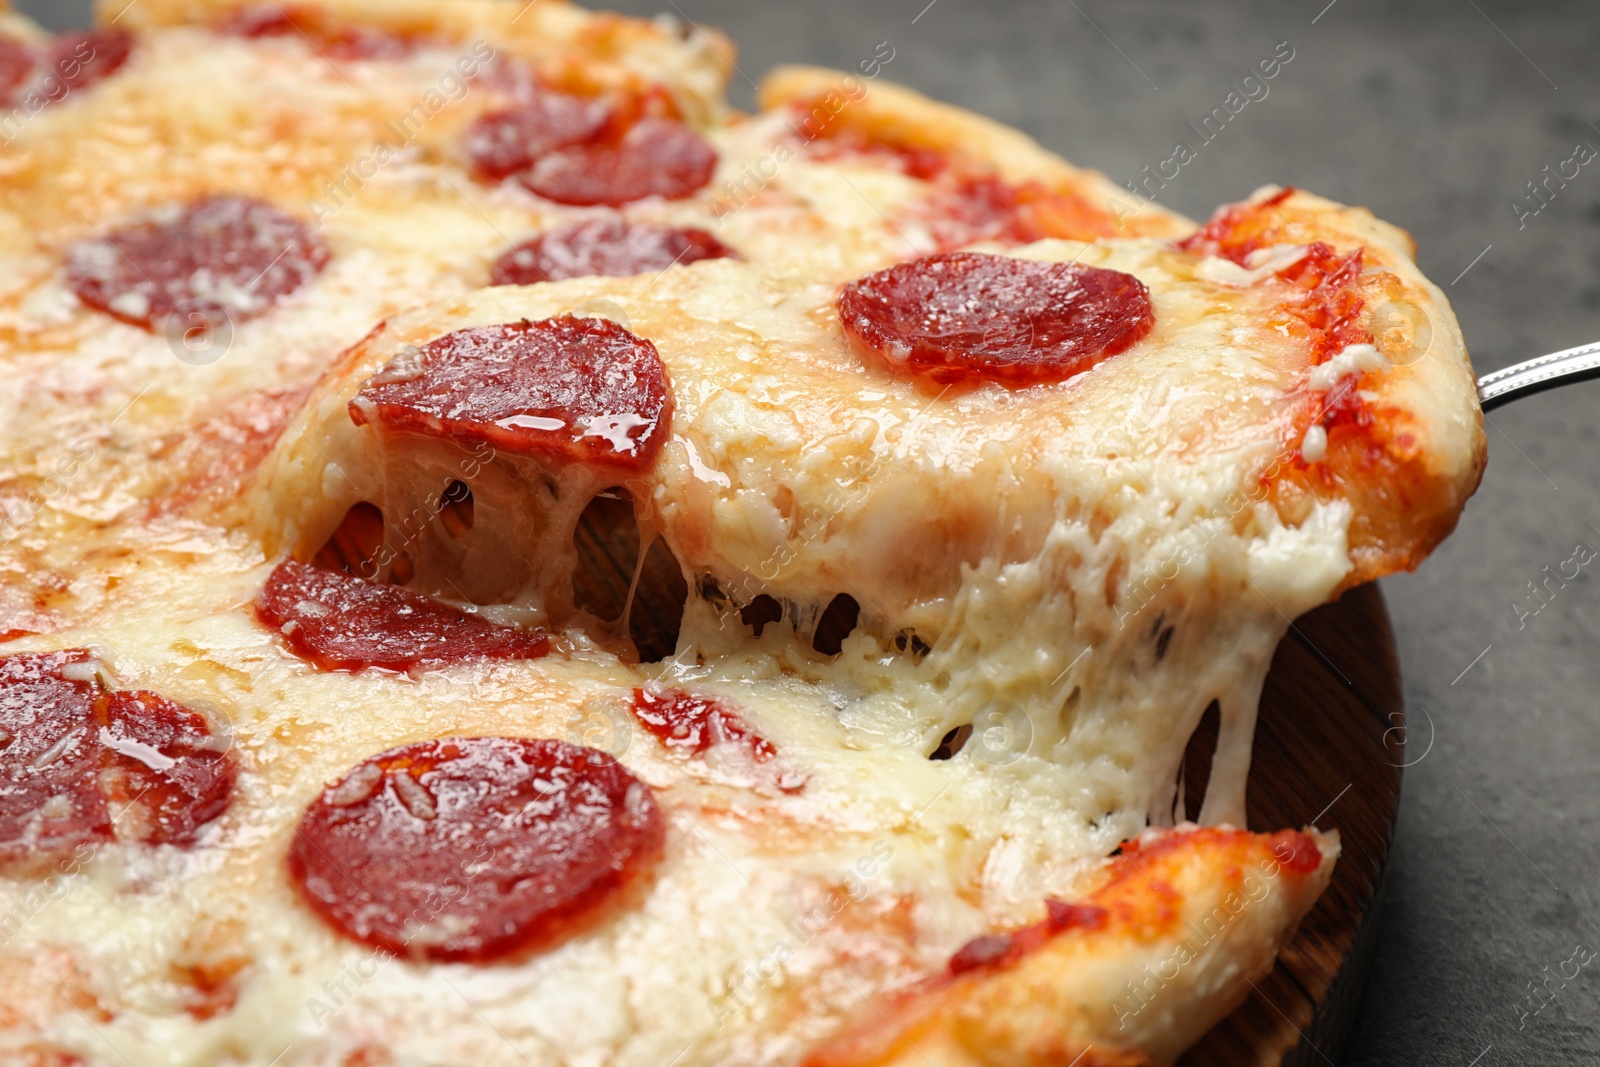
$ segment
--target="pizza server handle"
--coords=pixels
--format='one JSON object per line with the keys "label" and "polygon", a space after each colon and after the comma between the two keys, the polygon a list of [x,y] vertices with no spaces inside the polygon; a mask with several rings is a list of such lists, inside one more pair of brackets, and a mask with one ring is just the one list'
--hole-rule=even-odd
{"label": "pizza server handle", "polygon": [[1483,410],[1488,411],[1515,399],[1567,384],[1600,378],[1600,341],[1540,357],[1487,374],[1478,380],[1479,399]]}

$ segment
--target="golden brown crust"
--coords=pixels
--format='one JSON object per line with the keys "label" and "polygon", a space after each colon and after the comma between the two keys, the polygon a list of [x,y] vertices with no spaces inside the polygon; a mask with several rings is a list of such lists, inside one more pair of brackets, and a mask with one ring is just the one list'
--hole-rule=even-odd
{"label": "golden brown crust", "polygon": [[[1360,374],[1360,406],[1351,420],[1329,428],[1325,463],[1295,462],[1274,481],[1274,500],[1285,519],[1293,522],[1306,513],[1314,500],[1347,499],[1354,507],[1349,539],[1353,567],[1338,592],[1400,570],[1415,569],[1453,529],[1466,502],[1478,486],[1486,461],[1486,445],[1474,374],[1458,324],[1444,294],[1420,272],[1414,261],[1415,245],[1410,235],[1361,208],[1343,206],[1299,190],[1280,200],[1280,190],[1267,186],[1246,205],[1237,226],[1262,246],[1326,241],[1340,254],[1362,250],[1360,327],[1371,336],[1386,365]],[[1305,410],[1294,425],[1295,443],[1327,405],[1329,394],[1307,389]]]}
{"label": "golden brown crust", "polygon": [[1271,969],[1278,950],[1329,882],[1338,850],[1337,835],[1293,832],[1262,836],[1234,830],[1182,828],[1151,834],[1105,865],[1098,886],[1078,903],[1105,910],[1105,923],[1066,929],[1009,967],[978,969],[936,979],[887,1004],[867,1009],[859,1027],[811,1055],[805,1067],[890,1067],[932,1064],[936,1067],[1056,1067],[1063,1064],[1166,1065],[1247,998],[1251,983]]}

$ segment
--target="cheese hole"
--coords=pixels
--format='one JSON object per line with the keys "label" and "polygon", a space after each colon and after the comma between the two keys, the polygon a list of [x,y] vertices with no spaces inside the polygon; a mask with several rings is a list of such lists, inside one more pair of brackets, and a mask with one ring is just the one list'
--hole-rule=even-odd
{"label": "cheese hole", "polygon": [[1192,819],[1197,817],[1203,803],[1210,775],[1220,727],[1220,705],[1214,699],[1207,708],[1190,739],[1184,755],[1182,774],[1184,811],[1176,814]]}
{"label": "cheese hole", "polygon": [[709,575],[700,575],[697,579],[697,589],[699,597],[704,601],[720,609],[724,609],[728,603],[728,599],[715,578]]}
{"label": "cheese hole", "polygon": [[908,629],[897,632],[895,639],[895,646],[898,652],[910,652],[915,661],[919,662],[931,651],[931,647],[913,630]]}
{"label": "cheese hole", "polygon": [[471,489],[464,483],[458,480],[450,483],[446,488],[441,498],[440,520],[449,535],[458,540],[464,537],[473,527],[475,519],[475,505]]}
{"label": "cheese hole", "polygon": [[848,594],[839,594],[833,598],[819,620],[813,637],[812,646],[817,652],[827,656],[835,656],[840,653],[843,641],[853,632],[859,622],[860,608],[856,600]]}
{"label": "cheese hole", "polygon": [[1175,631],[1175,627],[1169,625],[1159,631],[1156,641],[1156,662],[1160,662],[1165,658]]}
{"label": "cheese hole", "polygon": [[760,637],[767,625],[781,621],[783,617],[783,609],[776,599],[767,594],[760,594],[739,611],[743,622],[752,628],[755,637]]}
{"label": "cheese hole", "polygon": [[326,570],[341,571],[371,580],[378,579],[381,568],[375,561],[384,542],[385,522],[382,511],[373,503],[362,501],[350,507],[332,535],[313,557],[311,563]]}
{"label": "cheese hole", "polygon": [[639,561],[640,538],[632,499],[624,489],[614,488],[595,495],[580,516],[574,534],[577,563],[572,579],[574,606],[608,622],[620,619],[626,606],[629,586]]}
{"label": "cheese hole", "polygon": [[973,725],[969,723],[957,727],[946,733],[938,746],[929,756],[929,760],[948,760],[961,751],[973,733]]}
{"label": "cheese hole", "polygon": [[1063,730],[1070,733],[1078,712],[1081,696],[1081,687],[1075,685],[1065,699],[1061,707],[1059,717]]}
{"label": "cheese hole", "polygon": [[689,590],[681,565],[663,538],[657,538],[651,545],[640,571],[637,586],[628,616],[628,630],[642,663],[657,662],[673,655],[676,650]]}

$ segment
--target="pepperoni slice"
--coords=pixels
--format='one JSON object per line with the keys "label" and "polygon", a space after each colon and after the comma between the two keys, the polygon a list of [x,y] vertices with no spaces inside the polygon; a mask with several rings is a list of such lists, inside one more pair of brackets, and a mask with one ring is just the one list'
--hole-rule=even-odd
{"label": "pepperoni slice", "polygon": [[959,252],[932,256],[898,265],[846,285],[837,302],[845,333],[859,346],[895,368],[926,376],[942,384],[980,380],[1022,385],[1065,380],[1130,347],[1149,333],[1155,321],[1149,291],[1137,278],[1121,272],[1067,263],[1046,263],[972,252]]}
{"label": "pepperoni slice", "polygon": [[496,625],[400,587],[373,582],[341,572],[325,570],[287,559],[274,569],[254,607],[261,622],[280,633],[294,654],[325,670],[357,670],[372,667],[404,672],[423,666],[435,666],[477,659],[533,659],[549,653],[547,636]]}
{"label": "pepperoni slice", "polygon": [[204,825],[221,815],[230,803],[237,772],[222,740],[214,736],[206,720],[193,710],[149,691],[120,691],[103,695],[98,703],[98,740],[106,754],[100,778],[101,789],[118,809],[117,836],[126,839],[132,836],[151,844],[191,845]]}
{"label": "pepperoni slice", "polygon": [[14,92],[28,80],[39,59],[35,49],[24,43],[8,37],[0,37],[0,99],[10,100]]}
{"label": "pepperoni slice", "polygon": [[196,316],[212,324],[227,320],[239,322],[258,316],[309,283],[329,262],[329,249],[307,224],[266,203],[241,196],[212,196],[163,211],[110,234],[106,239],[76,244],[67,259],[67,280],[84,303],[121,320],[154,331],[173,315]]}
{"label": "pepperoni slice", "polygon": [[475,175],[481,180],[498,181],[513,177],[535,194],[559,203],[582,206],[619,205],[652,196],[682,200],[710,183],[717,163],[717,153],[705,139],[681,121],[653,116],[632,121],[603,102],[544,89],[528,104],[483,115],[468,130],[465,145]]}
{"label": "pepperoni slice", "polygon": [[[126,63],[133,49],[133,36],[126,31],[113,27],[67,33],[58,36],[46,52],[50,75],[45,86],[46,95],[53,100],[101,81],[113,74]],[[59,78],[61,89],[57,89],[53,82]]]}
{"label": "pepperoni slice", "polygon": [[345,936],[413,958],[478,962],[550,943],[573,932],[655,862],[663,847],[664,821],[649,789],[606,753],[557,741],[487,737],[423,742],[389,750],[358,765],[311,804],[297,830],[287,858],[291,879],[311,908]]}
{"label": "pepperoni slice", "polygon": [[443,336],[418,349],[407,349],[367,383],[349,406],[356,425],[379,424],[391,429],[487,443],[512,453],[537,454],[642,471],[653,461],[668,434],[673,404],[665,369],[654,345],[607,319],[566,317],[470,328]]}
{"label": "pepperoni slice", "polygon": [[[719,701],[675,689],[635,688],[632,709],[637,720],[668,749],[686,756],[701,756],[716,750],[734,753],[749,764],[767,764],[775,761],[779,753],[773,744],[752,730],[736,711]],[[784,792],[799,793],[806,785],[807,775],[784,768],[780,760],[776,765],[775,784]]]}
{"label": "pepperoni slice", "polygon": [[574,223],[535,237],[504,254],[491,269],[492,285],[525,285],[571,278],[599,276],[623,277],[664,271],[673,265],[717,258],[737,258],[737,253],[703,229],[677,229],[634,223],[616,217]]}
{"label": "pepperoni slice", "polygon": [[91,655],[85,649],[59,652],[14,655],[0,660],[0,866],[11,870],[21,865],[53,862],[78,846],[110,841],[113,833],[108,805],[98,787],[101,750],[97,741],[94,718],[95,688],[90,671]]}
{"label": "pepperoni slice", "polygon": [[0,658],[0,865],[9,868],[56,860],[80,846],[117,840],[190,846],[205,825],[224,813],[231,799],[237,769],[203,717],[184,706],[150,692],[101,692],[93,679],[92,656],[86,649]]}
{"label": "pepperoni slice", "polygon": [[655,690],[635,688],[633,710],[640,722],[668,748],[690,755],[699,755],[718,745],[731,744],[745,749],[758,761],[768,761],[778,755],[773,745],[749,729],[737,713],[716,701],[678,690]]}
{"label": "pepperoni slice", "polygon": [[529,102],[518,107],[485,114],[473,123],[466,134],[466,149],[476,176],[482,180],[498,181],[532,166],[540,157],[555,150],[588,142],[598,137],[607,126],[611,113],[604,102],[546,90]]}
{"label": "pepperoni slice", "polygon": [[133,36],[120,29],[108,28],[62,34],[45,45],[37,46],[10,38],[0,38],[0,101],[15,103],[20,96],[25,99],[30,110],[37,111],[48,104],[63,102],[72,93],[105,79],[122,67],[132,54]]}
{"label": "pepperoni slice", "polygon": [[705,139],[683,123],[668,119],[647,118],[632,126],[616,143],[576,145],[546,154],[517,178],[527,189],[546,199],[575,206],[618,205],[653,196],[671,199],[687,198],[710,183],[717,163],[717,153]]}

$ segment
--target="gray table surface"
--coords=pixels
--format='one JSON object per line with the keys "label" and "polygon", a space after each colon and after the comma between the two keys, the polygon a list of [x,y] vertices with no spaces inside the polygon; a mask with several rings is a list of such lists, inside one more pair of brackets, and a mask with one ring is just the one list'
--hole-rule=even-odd
{"label": "gray table surface", "polygon": [[[1536,214],[1517,215],[1513,201],[1535,208],[1527,187],[1571,158],[1578,143],[1600,144],[1600,3],[1496,0],[1260,0],[1245,2],[886,0],[875,2],[740,3],[735,0],[618,0],[617,6],[639,15],[665,11],[726,30],[741,46],[731,94],[748,107],[755,82],[774,64],[792,60],[852,68],[887,40],[896,51],[885,76],[1016,125],[1073,160],[1124,181],[1157,164],[1282,41],[1294,49],[1294,59],[1162,192],[1164,202],[1195,217],[1268,181],[1295,185],[1372,210],[1416,235],[1423,269],[1449,292],[1480,372],[1600,337],[1600,159],[1586,165]],[[1413,745],[1376,965],[1342,1064],[1591,1064],[1600,1060],[1600,966],[1573,967],[1600,950],[1600,730],[1594,705],[1600,692],[1598,557],[1540,604],[1529,592],[1585,545],[1600,553],[1600,431],[1595,428],[1600,382],[1522,401],[1492,416],[1489,471],[1458,532],[1416,573],[1384,581],[1403,660]],[[88,3],[20,0],[19,7],[59,27],[86,21]]]}

